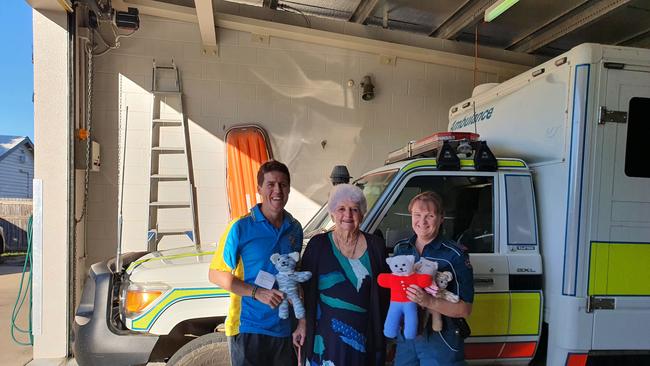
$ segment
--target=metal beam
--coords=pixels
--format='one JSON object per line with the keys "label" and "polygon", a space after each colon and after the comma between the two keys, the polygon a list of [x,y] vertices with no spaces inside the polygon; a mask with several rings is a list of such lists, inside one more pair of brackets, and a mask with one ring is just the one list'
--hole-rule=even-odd
{"label": "metal beam", "polygon": [[495,0],[468,0],[460,7],[436,29],[429,36],[446,39],[453,39],[457,37],[462,30],[483,20],[484,14],[487,9],[497,1]]}
{"label": "metal beam", "polygon": [[[475,63],[474,57],[452,51],[462,49],[457,42],[433,39],[422,37],[419,43],[403,43],[419,36],[409,36],[403,39],[398,39],[387,37],[391,32],[378,28],[372,35],[377,39],[372,39],[362,36],[367,33],[367,28],[360,25],[348,23],[349,27],[356,28],[332,31],[335,27],[323,30],[317,28],[309,29],[266,19],[273,19],[270,13],[262,13],[263,18],[247,17],[220,12],[215,20],[218,27],[239,31],[272,36],[299,41],[382,55],[389,55],[406,59],[455,67],[474,71]],[[491,55],[494,59],[478,58],[478,68],[481,72],[494,73],[506,79],[527,70],[534,65],[539,64],[539,60],[534,56],[510,53],[499,50]],[[129,6],[138,8],[141,14],[196,23],[198,18],[192,8],[151,0],[112,0],[113,7],[125,10]],[[503,58],[508,54],[518,57],[510,59]],[[440,49],[441,42],[446,50]]]}
{"label": "metal beam", "polygon": [[650,39],[650,28],[646,28],[646,29],[633,35],[626,38],[620,40],[614,43],[615,45],[626,46],[630,46],[634,47],[635,45],[636,44],[645,41],[646,39]]}
{"label": "metal beam", "polygon": [[128,7],[134,7],[138,8],[140,14],[142,14],[171,19],[194,23],[198,23],[196,11],[190,7],[183,6],[151,0],[112,0],[112,6],[116,9],[124,11],[128,11]]}
{"label": "metal beam", "polygon": [[600,18],[626,4],[631,0],[598,0],[600,1],[589,2],[583,6],[578,8],[553,22],[542,27],[521,40],[511,45],[506,49],[518,52],[530,53],[545,46],[561,37],[574,31]]}
{"label": "metal beam", "polygon": [[202,41],[202,53],[216,56],[218,55],[218,48],[216,40],[216,31],[214,19],[214,13],[212,4],[212,0],[194,0],[197,18]]}
{"label": "metal beam", "polygon": [[348,21],[353,22],[360,24],[364,24],[367,18],[369,17],[376,6],[380,0],[360,0],[359,4]]}

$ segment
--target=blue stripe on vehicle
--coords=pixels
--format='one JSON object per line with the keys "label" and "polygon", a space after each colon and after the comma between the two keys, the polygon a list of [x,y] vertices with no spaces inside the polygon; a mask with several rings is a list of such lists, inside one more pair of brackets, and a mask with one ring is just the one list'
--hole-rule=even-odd
{"label": "blue stripe on vehicle", "polygon": [[[572,113],[571,141],[569,151],[569,165],[567,186],[564,255],[563,274],[563,286],[562,291],[563,295],[576,296],[580,232],[580,224],[582,204],[582,184],[584,172],[584,156],[587,120],[590,71],[590,64],[580,64],[575,67]],[[575,227],[576,237],[573,243],[576,249],[570,251],[569,246],[571,227]],[[575,263],[570,275],[574,278],[567,278],[567,270],[572,258]],[[571,222],[570,213],[577,209],[576,222]],[[579,174],[574,172],[574,166],[578,167]],[[583,95],[578,95],[579,86],[581,91],[584,91]],[[572,193],[572,188],[578,191]],[[582,130],[578,129],[582,123]],[[583,104],[584,102],[584,107],[578,110]],[[575,202],[574,206],[570,202]],[[580,157],[578,152],[582,153]]]}

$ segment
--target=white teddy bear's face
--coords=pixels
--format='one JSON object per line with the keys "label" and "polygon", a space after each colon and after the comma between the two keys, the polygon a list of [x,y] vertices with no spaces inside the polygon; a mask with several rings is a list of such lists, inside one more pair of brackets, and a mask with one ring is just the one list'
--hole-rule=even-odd
{"label": "white teddy bear's face", "polygon": [[414,267],[415,257],[412,255],[399,255],[397,256],[390,257],[386,259],[386,260],[393,274],[401,276],[408,276],[414,272]]}
{"label": "white teddy bear's face", "polygon": [[293,253],[282,255],[276,253],[271,256],[271,261],[279,272],[291,272],[294,270],[297,263],[299,259],[299,252],[293,252]]}
{"label": "white teddy bear's face", "polygon": [[421,258],[415,265],[415,269],[416,273],[423,274],[425,274],[433,276],[436,272],[438,268],[438,263],[434,261],[429,260],[425,258]]}

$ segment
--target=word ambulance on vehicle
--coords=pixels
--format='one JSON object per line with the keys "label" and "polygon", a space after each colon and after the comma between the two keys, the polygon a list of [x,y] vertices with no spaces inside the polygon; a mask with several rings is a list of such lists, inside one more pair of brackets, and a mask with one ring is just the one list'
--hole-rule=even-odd
{"label": "word ambulance on vehicle", "polygon": [[[502,84],[478,86],[472,98],[450,108],[449,131],[415,141],[388,155],[385,165],[361,176],[353,183],[362,188],[369,209],[361,225],[362,230],[383,236],[390,252],[397,241],[412,235],[408,202],[418,193],[432,189],[444,197],[445,211],[442,234],[467,248],[474,271],[475,300],[470,318],[471,336],[465,340],[465,357],[473,364],[527,364],[536,357],[549,366],[597,365],[613,356],[621,364],[650,364],[650,326],[650,168],[644,143],[650,133],[650,50],[584,44]],[[188,365],[197,362],[228,365],[225,337],[213,330],[225,317],[228,305],[227,292],[207,282],[208,267],[215,245],[202,246],[124,255],[118,268],[113,260],[92,265],[75,318],[75,355],[80,365],[142,364],[148,361],[165,361],[170,365]],[[331,228],[333,224],[324,205],[304,228],[305,239]]]}
{"label": "word ambulance on vehicle", "polygon": [[[650,364],[650,166],[648,160],[650,124],[650,50],[589,44],[584,44],[500,85],[485,85],[471,98],[452,107],[449,114],[449,131],[477,133],[488,142],[495,155],[514,156],[525,160],[532,173],[538,225],[533,212],[529,212],[524,194],[517,198],[512,196],[511,189],[520,190],[530,178],[515,174],[506,175],[498,199],[501,228],[501,257],[507,258],[509,275],[537,273],[538,267],[523,264],[519,256],[542,256],[543,323],[548,332],[547,365],[585,365],[609,358],[623,364]],[[477,268],[477,281],[481,276],[481,260],[474,255],[472,260]],[[511,280],[508,290],[512,296],[516,291]],[[495,294],[504,289],[494,287],[487,292]],[[484,297],[478,296],[478,310]],[[477,290],[482,291],[478,281]]]}

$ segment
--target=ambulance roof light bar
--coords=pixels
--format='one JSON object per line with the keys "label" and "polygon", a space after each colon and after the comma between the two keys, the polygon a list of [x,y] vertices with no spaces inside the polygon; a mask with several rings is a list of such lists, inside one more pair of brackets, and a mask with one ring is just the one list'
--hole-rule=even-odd
{"label": "ambulance roof light bar", "polygon": [[411,141],[404,147],[388,154],[385,164],[421,157],[435,157],[437,161],[438,169],[443,170],[460,170],[460,155],[464,158],[469,158],[473,156],[475,169],[482,171],[494,171],[498,168],[496,159],[488,147],[486,141],[480,141],[478,134],[466,132],[443,132],[433,134],[417,141]]}

